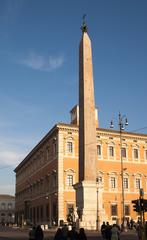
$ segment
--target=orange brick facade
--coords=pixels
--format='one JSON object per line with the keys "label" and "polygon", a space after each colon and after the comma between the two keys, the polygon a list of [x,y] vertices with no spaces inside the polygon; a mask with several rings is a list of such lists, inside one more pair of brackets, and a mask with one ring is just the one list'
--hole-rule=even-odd
{"label": "orange brick facade", "polygon": [[[78,143],[79,142],[78,135],[79,133],[77,124],[65,124],[61,123],[54,126],[51,130],[17,167],[15,170],[16,174],[16,215],[17,223],[21,225],[30,222],[47,225],[59,224],[60,220],[67,221],[67,214],[73,206],[74,212],[74,221],[78,216],[76,213],[76,208],[75,191],[73,187],[73,184],[77,183],[79,174],[78,171],[78,154],[79,150]],[[122,214],[122,183],[121,172],[120,149],[120,135],[119,131],[97,128],[96,140],[97,148],[97,161],[98,197],[97,201],[98,207],[98,217],[100,225],[104,221],[108,221],[112,223],[115,221],[121,222]],[[122,137],[124,180],[125,215],[127,219],[131,219],[138,220],[138,215],[133,210],[131,200],[139,198],[139,188],[143,188],[145,193],[144,198],[147,198],[147,135],[133,133],[123,132]]]}

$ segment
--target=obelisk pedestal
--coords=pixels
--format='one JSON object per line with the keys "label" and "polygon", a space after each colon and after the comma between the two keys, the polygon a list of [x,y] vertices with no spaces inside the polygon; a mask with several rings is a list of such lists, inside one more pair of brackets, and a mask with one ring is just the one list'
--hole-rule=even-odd
{"label": "obelisk pedestal", "polygon": [[79,227],[84,227],[85,229],[92,230],[96,230],[97,226],[97,200],[96,183],[93,181],[83,181],[79,183],[78,182],[75,186],[76,192],[76,200],[78,217],[79,221],[78,223]]}

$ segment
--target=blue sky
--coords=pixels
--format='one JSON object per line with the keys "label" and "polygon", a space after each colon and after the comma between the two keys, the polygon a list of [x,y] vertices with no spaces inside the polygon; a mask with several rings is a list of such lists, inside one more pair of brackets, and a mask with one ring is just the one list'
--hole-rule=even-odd
{"label": "blue sky", "polygon": [[147,110],[146,106],[147,100],[147,32],[146,28],[147,24],[147,0],[128,0],[81,0],[77,1],[65,0],[33,0],[29,1],[25,0],[1,0],[0,3],[0,194],[5,193],[14,194],[15,190],[15,175],[13,171],[16,166],[49,130],[55,124],[60,121],[68,123],[70,120],[69,110],[78,102],[78,51],[81,34],[80,28],[83,14],[87,13],[87,22],[89,35],[92,41],[93,53],[94,76],[95,92],[95,101],[99,111],[99,115],[100,127],[107,129],[112,118],[117,129],[117,120],[119,110],[122,114],[126,114],[129,122],[128,131],[145,128],[140,133],[147,133]]}

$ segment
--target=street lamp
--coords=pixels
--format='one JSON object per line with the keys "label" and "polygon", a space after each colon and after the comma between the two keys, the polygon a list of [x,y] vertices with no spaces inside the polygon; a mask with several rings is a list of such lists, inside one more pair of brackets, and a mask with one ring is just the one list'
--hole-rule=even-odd
{"label": "street lamp", "polygon": [[[120,137],[120,152],[121,168],[121,175],[122,191],[122,227],[124,230],[125,226],[124,227],[125,223],[124,225],[125,221],[125,203],[124,188],[124,171],[125,169],[123,165],[123,161],[122,146],[122,131],[126,128],[124,127],[128,126],[128,121],[126,116],[124,114],[122,117],[120,111],[118,117],[118,122]],[[114,127],[113,122],[112,120],[110,123],[110,128],[113,128]]]}

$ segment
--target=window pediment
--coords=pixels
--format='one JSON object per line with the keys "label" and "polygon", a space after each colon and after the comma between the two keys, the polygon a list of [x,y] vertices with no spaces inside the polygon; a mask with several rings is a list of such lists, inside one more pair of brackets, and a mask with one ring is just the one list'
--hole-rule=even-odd
{"label": "window pediment", "polygon": [[63,171],[67,172],[65,173],[75,173],[75,170],[70,168]]}

